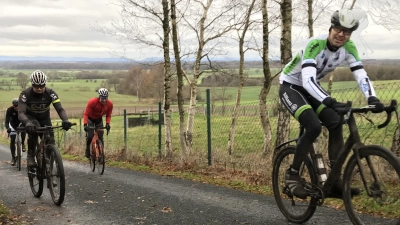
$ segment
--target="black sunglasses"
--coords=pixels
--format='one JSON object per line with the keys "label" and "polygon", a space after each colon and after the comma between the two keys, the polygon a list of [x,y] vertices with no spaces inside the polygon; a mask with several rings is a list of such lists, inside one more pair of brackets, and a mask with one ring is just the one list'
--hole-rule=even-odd
{"label": "black sunglasses", "polygon": [[34,84],[32,86],[36,89],[40,89],[38,88],[42,89],[45,88],[45,85],[38,85]]}

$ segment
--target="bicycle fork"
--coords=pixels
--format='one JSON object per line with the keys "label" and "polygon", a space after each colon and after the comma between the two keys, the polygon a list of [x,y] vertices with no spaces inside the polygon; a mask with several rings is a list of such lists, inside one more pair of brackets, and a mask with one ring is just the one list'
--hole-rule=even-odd
{"label": "bicycle fork", "polygon": [[[372,177],[373,175],[374,182],[371,186],[371,188],[369,187],[365,178],[365,172],[362,166],[361,160],[359,152],[355,150],[354,153],[356,157],[357,162],[358,170],[360,174],[363,185],[364,186],[368,196],[373,197],[381,196],[382,192],[380,189],[379,185],[378,178],[376,175],[376,173],[370,158],[369,156],[365,157],[367,164],[367,165],[371,172]],[[375,190],[370,190],[373,189]]]}

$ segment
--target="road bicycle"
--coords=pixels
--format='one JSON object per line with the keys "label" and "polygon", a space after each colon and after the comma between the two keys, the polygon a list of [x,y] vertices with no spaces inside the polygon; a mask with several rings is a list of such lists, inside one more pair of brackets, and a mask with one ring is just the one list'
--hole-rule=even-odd
{"label": "road bicycle", "polygon": [[[36,127],[36,132],[43,135],[39,143],[36,144],[35,154],[35,158],[37,165],[35,168],[28,168],[28,177],[31,190],[34,196],[38,198],[42,195],[43,191],[44,180],[47,179],[47,187],[49,190],[53,201],[56,205],[60,205],[63,203],[65,196],[65,177],[63,163],[62,158],[56,145],[54,144],[55,142],[54,138],[50,135],[54,129],[61,128],[63,126],[45,126],[43,127]],[[76,125],[76,123],[72,123],[72,126]]]}
{"label": "road bicycle", "polygon": [[[98,136],[98,131],[104,129],[106,129],[106,127],[88,127],[88,130],[94,130],[94,135],[92,139],[90,148],[91,150],[90,157],[89,159],[91,171],[94,172],[96,168],[96,163],[97,165],[97,170],[100,175],[104,174],[105,164],[105,156],[103,143],[101,141]],[[107,129],[107,134],[108,136],[109,132]]]}
{"label": "road bicycle", "polygon": [[[291,194],[289,188],[285,183],[285,173],[293,161],[295,146],[289,144],[298,142],[298,138],[285,142],[277,147],[273,163],[272,182],[275,200],[282,214],[290,221],[296,223],[303,223],[309,220],[313,215],[317,206],[321,206],[329,195],[333,184],[340,177],[344,166],[342,189],[342,197],[347,214],[353,224],[400,224],[398,212],[400,205],[400,159],[392,152],[382,146],[374,145],[365,145],[361,142],[355,118],[353,113],[366,113],[374,110],[373,106],[352,109],[350,101],[347,108],[336,109],[343,121],[349,127],[349,136],[335,163],[328,174],[323,162],[322,155],[312,148],[302,164],[299,172],[308,195],[306,199],[297,198]],[[397,104],[396,100],[392,100],[390,105],[383,108],[387,116],[385,122],[377,127],[382,128],[388,125],[391,119],[392,112],[395,112],[398,122]],[[357,188],[362,192],[358,195],[351,196],[351,188]],[[303,134],[305,128],[301,126],[299,137]],[[375,217],[381,215],[384,211],[386,219]]]}

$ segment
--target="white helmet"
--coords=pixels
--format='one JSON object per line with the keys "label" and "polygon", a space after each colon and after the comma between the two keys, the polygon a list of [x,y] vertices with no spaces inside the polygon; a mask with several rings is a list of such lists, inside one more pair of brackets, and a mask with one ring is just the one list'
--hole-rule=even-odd
{"label": "white helmet", "polygon": [[98,91],[99,97],[108,98],[108,94],[109,94],[108,90],[105,88],[100,88]]}
{"label": "white helmet", "polygon": [[359,26],[359,20],[364,17],[366,17],[366,13],[361,10],[357,10],[341,9],[342,10],[335,11],[331,17],[331,25],[334,26],[341,26],[349,29],[353,31],[355,31]]}
{"label": "white helmet", "polygon": [[30,77],[32,85],[45,85],[47,80],[47,76],[41,71],[39,70],[37,70],[33,72]]}

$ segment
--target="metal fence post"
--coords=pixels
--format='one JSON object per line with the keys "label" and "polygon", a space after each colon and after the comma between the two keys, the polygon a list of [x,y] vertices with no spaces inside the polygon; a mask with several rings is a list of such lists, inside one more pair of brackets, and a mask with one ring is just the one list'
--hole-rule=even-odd
{"label": "metal fence post", "polygon": [[211,120],[210,103],[210,89],[207,89],[206,92],[207,116],[207,131],[208,153],[208,165],[211,166],[211,131]]}
{"label": "metal fence post", "polygon": [[162,131],[161,126],[162,128],[162,110],[161,106],[162,108],[161,102],[159,102],[158,107],[159,116],[158,121],[158,145],[159,157],[161,160],[161,147]]}
{"label": "metal fence post", "polygon": [[124,118],[123,116],[124,120],[124,148],[126,152],[127,149],[127,118],[126,109],[124,109]]}

